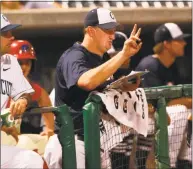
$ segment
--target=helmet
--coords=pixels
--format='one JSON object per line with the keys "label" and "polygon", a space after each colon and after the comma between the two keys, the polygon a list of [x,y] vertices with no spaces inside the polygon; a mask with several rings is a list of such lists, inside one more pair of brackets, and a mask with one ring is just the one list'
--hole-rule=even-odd
{"label": "helmet", "polygon": [[15,56],[16,57],[18,58],[16,59],[33,59],[33,60],[35,59],[36,61],[36,57],[35,52],[33,47],[28,41],[24,40],[14,40],[11,44],[10,48],[9,53]]}
{"label": "helmet", "polygon": [[107,52],[108,54],[112,54],[118,52],[122,50],[124,43],[127,39],[127,35],[122,32],[116,31],[115,34],[115,39],[113,40],[111,50],[110,48]]}

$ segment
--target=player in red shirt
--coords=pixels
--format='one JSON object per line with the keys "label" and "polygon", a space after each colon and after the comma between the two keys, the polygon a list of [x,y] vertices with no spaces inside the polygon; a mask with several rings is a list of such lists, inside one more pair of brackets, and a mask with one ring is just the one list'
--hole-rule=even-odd
{"label": "player in red shirt", "polygon": [[[36,60],[36,55],[33,47],[28,41],[24,40],[16,40],[14,41],[13,41],[10,47],[9,53],[16,57],[17,57],[18,61],[20,65],[24,75],[35,91],[33,95],[32,96],[32,101],[36,101],[37,102],[39,107],[48,106],[52,106],[50,101],[49,96],[45,89],[44,89],[38,84],[32,81],[29,76],[32,71],[33,73],[34,69],[34,64],[37,59]],[[43,113],[42,116],[44,120],[45,124],[45,130],[39,134],[44,135],[48,135],[48,137],[54,134],[54,116],[52,112],[48,113]]]}

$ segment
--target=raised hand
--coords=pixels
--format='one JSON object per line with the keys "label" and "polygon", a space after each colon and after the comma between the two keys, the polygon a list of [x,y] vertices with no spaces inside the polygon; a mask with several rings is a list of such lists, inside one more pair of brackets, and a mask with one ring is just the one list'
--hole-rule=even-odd
{"label": "raised hand", "polygon": [[141,29],[140,27],[137,31],[137,24],[135,24],[129,38],[125,41],[124,45],[123,50],[122,50],[124,54],[126,57],[130,57],[136,54],[140,49],[142,45],[141,39],[139,37],[141,33]]}

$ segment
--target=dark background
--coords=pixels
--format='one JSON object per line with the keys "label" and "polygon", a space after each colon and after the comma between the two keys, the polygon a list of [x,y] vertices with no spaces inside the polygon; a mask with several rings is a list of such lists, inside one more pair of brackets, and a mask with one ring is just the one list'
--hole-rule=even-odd
{"label": "dark background", "polygon": [[[76,41],[82,41],[83,37],[83,27],[79,27],[77,28],[69,28],[63,29],[57,28],[53,29],[41,29],[37,30],[29,29],[24,31],[23,32],[21,28],[18,32],[15,32],[16,39],[24,39],[30,41],[34,47],[37,55],[36,70],[35,74],[33,74],[33,79],[37,81],[49,92],[52,90],[54,83],[54,70],[56,66],[58,60],[62,53]],[[154,45],[153,34],[155,30],[158,25],[148,24],[150,25],[139,25],[142,29],[141,38],[143,42],[142,49],[134,56],[132,58],[130,66],[134,69],[142,58],[148,55],[153,53],[152,49]],[[187,84],[188,83],[192,83],[192,37],[186,40],[188,43],[185,49],[185,57],[177,59],[177,65],[182,78],[183,79],[181,83]],[[184,33],[188,33],[192,34],[192,24],[179,23],[180,26],[184,32]],[[129,36],[133,25],[123,25],[121,30]]]}

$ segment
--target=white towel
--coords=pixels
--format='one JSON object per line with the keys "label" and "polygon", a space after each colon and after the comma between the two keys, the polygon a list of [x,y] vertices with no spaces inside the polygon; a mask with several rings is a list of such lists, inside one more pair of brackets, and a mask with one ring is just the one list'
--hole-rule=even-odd
{"label": "white towel", "polygon": [[110,115],[111,115],[120,123],[124,125],[134,129],[139,133],[145,136],[146,137],[147,136],[148,124],[148,106],[144,89],[140,88],[139,88],[134,91],[128,92],[124,92],[117,90],[113,89],[105,90],[102,92],[92,92],[95,94],[101,97],[102,100],[106,107],[106,108]]}

